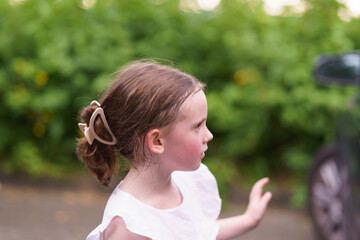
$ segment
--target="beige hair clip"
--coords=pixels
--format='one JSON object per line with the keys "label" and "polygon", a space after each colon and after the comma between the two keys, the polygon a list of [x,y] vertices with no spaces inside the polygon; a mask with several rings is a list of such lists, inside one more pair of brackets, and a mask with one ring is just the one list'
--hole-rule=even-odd
{"label": "beige hair clip", "polygon": [[[86,123],[79,123],[78,125],[80,129],[83,133],[87,141],[91,146],[92,144],[94,139],[96,139],[100,142],[107,145],[115,145],[117,141],[108,124],[103,110],[100,105],[100,103],[96,101],[91,101],[91,105],[95,103],[98,107],[92,114],[92,115],[89,122],[89,126],[88,127]],[[95,119],[99,114],[101,118],[105,127],[111,136],[112,137],[112,141],[108,141],[101,138],[96,134],[94,127]]]}

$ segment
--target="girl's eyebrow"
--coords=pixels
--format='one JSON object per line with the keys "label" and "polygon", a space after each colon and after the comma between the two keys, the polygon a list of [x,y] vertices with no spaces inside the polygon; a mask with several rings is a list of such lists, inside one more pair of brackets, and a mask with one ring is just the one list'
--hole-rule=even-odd
{"label": "girl's eyebrow", "polygon": [[203,118],[199,121],[197,122],[200,123],[201,123],[206,121],[207,119],[208,118]]}

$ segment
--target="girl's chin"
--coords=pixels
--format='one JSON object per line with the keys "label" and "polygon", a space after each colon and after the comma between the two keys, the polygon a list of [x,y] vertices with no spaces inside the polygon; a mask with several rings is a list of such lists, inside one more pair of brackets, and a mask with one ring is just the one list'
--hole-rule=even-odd
{"label": "girl's chin", "polygon": [[194,171],[198,169],[199,168],[201,164],[201,160],[199,160],[199,162],[195,165],[194,166]]}
{"label": "girl's chin", "polygon": [[186,168],[179,170],[182,171],[196,171],[198,168],[199,170],[199,168],[201,164],[201,160],[199,160],[199,161],[195,163],[190,167],[190,166],[185,169]]}

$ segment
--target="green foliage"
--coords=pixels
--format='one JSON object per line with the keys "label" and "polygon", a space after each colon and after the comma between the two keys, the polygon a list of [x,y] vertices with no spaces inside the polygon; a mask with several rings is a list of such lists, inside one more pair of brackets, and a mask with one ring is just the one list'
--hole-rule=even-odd
{"label": "green foliage", "polygon": [[341,5],[333,0],[310,0],[305,2],[311,7],[302,15],[287,14],[277,17],[266,15],[260,1],[227,0],[222,2],[218,10],[213,12],[185,12],[180,10],[178,1],[162,1],[158,3],[149,0],[117,1],[97,1],[93,7],[88,9],[81,7],[81,2],[73,0],[50,1],[44,0],[27,0],[22,2],[0,1],[0,99],[2,103],[0,114],[0,167],[11,173],[24,172],[37,176],[60,174],[61,170],[75,165],[75,139],[78,135],[76,116],[79,109],[95,98],[109,83],[109,75],[122,65],[138,58],[153,58],[168,59],[208,84],[209,119],[208,124],[216,137],[209,145],[209,164],[222,185],[234,180],[239,173],[252,181],[265,175],[304,176],[311,161],[311,157],[316,148],[333,139],[333,127],[337,113],[344,108],[348,96],[354,93],[353,88],[327,88],[316,85],[311,74],[315,56],[323,52],[359,49],[359,20],[354,20],[349,23],[342,22],[337,16],[337,10]]}

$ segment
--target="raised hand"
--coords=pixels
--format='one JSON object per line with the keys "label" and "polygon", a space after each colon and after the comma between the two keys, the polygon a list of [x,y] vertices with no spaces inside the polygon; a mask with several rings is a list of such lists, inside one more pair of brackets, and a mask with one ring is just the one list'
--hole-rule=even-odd
{"label": "raised hand", "polygon": [[247,209],[244,215],[248,218],[250,222],[252,222],[254,226],[252,227],[256,227],[264,216],[267,206],[273,195],[269,192],[265,192],[267,193],[263,194],[263,190],[265,186],[269,181],[269,178],[264,178],[259,180],[254,184],[249,197],[249,203],[247,207]]}
{"label": "raised hand", "polygon": [[232,239],[243,234],[248,231],[256,227],[264,216],[267,206],[273,195],[269,192],[263,193],[264,186],[269,182],[269,178],[263,178],[255,183],[251,191],[249,199],[249,203],[246,210],[244,214],[232,217],[220,219],[218,220],[219,228],[219,232],[216,240],[225,240]]}

